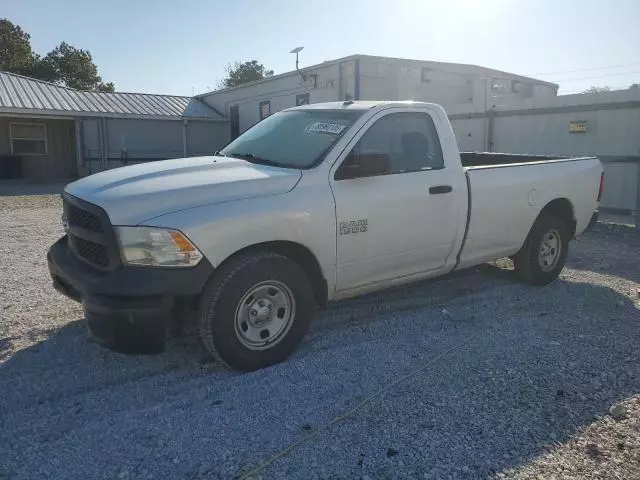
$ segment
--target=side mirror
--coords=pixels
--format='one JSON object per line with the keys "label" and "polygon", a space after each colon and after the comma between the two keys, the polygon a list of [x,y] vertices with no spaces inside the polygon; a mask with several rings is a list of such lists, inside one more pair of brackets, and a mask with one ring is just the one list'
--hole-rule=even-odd
{"label": "side mirror", "polygon": [[388,173],[390,169],[390,156],[382,152],[365,152],[359,153],[351,152],[337,171],[335,176],[335,180],[341,180],[382,175]]}

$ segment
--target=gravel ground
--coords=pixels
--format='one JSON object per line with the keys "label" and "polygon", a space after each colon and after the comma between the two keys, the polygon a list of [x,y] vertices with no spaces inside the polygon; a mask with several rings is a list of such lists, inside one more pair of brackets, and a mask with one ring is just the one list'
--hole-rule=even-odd
{"label": "gravel ground", "polygon": [[196,337],[174,339],[163,356],[131,357],[110,352],[86,340],[80,307],[52,290],[45,262],[46,248],[61,235],[59,199],[55,195],[0,196],[0,479],[63,478],[207,478],[640,478],[640,293],[640,235],[629,227],[601,226],[572,243],[569,266],[555,284],[539,289],[514,282],[506,260],[441,279],[337,304],[320,313],[298,353],[289,362],[248,375],[229,372],[208,360]]}

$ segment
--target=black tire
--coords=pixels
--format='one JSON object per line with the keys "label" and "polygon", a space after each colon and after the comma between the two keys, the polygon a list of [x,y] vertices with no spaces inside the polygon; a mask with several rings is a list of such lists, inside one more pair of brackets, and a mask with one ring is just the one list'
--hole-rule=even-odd
{"label": "black tire", "polygon": [[[201,299],[199,311],[199,327],[201,339],[209,352],[219,361],[231,368],[246,371],[251,371],[281,362],[287,358],[296,350],[307,331],[316,307],[312,287],[306,274],[296,262],[284,256],[269,252],[257,252],[241,255],[225,264],[206,285]],[[248,292],[262,282],[276,282],[286,287],[293,301],[293,309],[289,326],[271,346],[267,345],[258,350],[249,348],[243,343],[242,334],[237,331],[236,322],[237,311],[242,307],[240,303]]]}
{"label": "black tire", "polygon": [[[535,222],[522,248],[513,258],[516,274],[525,282],[536,285],[547,285],[556,279],[564,267],[567,258],[570,236],[567,222],[558,215],[543,213]],[[559,237],[556,242],[560,248],[559,254],[545,266],[544,261],[539,258],[539,254],[545,242],[555,235]]]}

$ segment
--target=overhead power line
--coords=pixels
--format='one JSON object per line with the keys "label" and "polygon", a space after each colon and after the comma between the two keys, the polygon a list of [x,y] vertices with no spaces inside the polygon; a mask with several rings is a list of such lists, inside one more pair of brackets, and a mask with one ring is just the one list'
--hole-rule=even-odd
{"label": "overhead power line", "polygon": [[[567,94],[582,93],[589,88],[581,87],[583,88],[570,88],[566,89],[560,88],[558,93],[562,95]],[[628,85],[603,85],[608,87],[612,90],[610,91],[626,90],[630,89],[632,85],[626,84]]]}
{"label": "overhead power line", "polygon": [[529,76],[540,75],[553,75],[571,73],[600,70],[604,70],[616,68],[620,68],[629,66],[640,65],[640,62],[634,62],[625,64],[589,68],[572,70],[551,72],[537,73],[528,74]]}
{"label": "overhead power line", "polygon": [[555,80],[556,83],[572,81],[585,80],[595,79],[602,78],[611,77],[615,77],[631,75],[636,75],[640,74],[640,71],[632,71],[630,72],[625,72],[613,74],[607,74],[594,76],[574,78],[563,79]]}

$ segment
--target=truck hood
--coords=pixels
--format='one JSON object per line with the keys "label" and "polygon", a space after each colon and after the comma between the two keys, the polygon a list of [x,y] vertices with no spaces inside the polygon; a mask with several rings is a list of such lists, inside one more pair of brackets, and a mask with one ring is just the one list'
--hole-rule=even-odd
{"label": "truck hood", "polygon": [[193,207],[242,199],[285,193],[291,190],[300,179],[302,174],[301,170],[280,168],[253,164],[243,160],[224,157],[208,156],[159,161],[118,168],[89,176],[69,184],[65,189],[66,193],[99,206],[105,209],[113,225],[135,225],[157,216]]}

